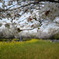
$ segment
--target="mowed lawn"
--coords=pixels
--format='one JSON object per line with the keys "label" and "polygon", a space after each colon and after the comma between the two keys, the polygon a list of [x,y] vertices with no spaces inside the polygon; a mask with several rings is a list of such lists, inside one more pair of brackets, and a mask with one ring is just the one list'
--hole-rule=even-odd
{"label": "mowed lawn", "polygon": [[33,39],[29,41],[19,42],[0,42],[0,59],[59,59],[59,43],[51,42],[52,41],[41,40]]}

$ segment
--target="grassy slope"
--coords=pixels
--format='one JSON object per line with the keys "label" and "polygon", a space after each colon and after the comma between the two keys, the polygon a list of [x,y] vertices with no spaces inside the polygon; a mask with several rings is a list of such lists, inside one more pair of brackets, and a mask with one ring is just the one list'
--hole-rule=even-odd
{"label": "grassy slope", "polygon": [[22,42],[8,42],[10,43],[2,42],[4,43],[0,42],[0,59],[59,59],[59,43],[53,43],[49,41],[39,40],[30,40],[32,41]]}

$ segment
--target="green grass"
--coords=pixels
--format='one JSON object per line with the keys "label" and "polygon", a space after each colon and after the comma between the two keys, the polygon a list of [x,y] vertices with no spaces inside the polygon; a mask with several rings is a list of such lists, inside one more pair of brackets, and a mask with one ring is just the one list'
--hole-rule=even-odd
{"label": "green grass", "polygon": [[0,59],[59,59],[59,43],[52,43],[51,41],[41,40],[35,40],[34,38],[34,40],[22,42],[0,42]]}

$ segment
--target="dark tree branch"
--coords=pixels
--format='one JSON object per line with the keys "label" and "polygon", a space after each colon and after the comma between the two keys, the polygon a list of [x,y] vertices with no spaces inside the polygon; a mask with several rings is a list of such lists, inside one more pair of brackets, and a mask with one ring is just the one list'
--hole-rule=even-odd
{"label": "dark tree branch", "polygon": [[31,2],[25,5],[21,5],[21,6],[17,8],[9,9],[12,8],[14,6],[16,5],[14,5],[12,6],[7,9],[0,9],[0,12],[9,11],[17,9],[23,7],[27,6],[31,4],[38,4],[40,2]]}
{"label": "dark tree branch", "polygon": [[[12,11],[12,10],[15,10],[21,8],[21,7],[25,7],[32,4],[39,4],[41,1],[38,1],[36,2],[36,1],[35,2],[30,2],[31,3],[25,4],[25,5],[22,5],[16,8],[13,8],[13,9],[9,9],[16,5],[14,5],[6,9],[2,9],[0,8],[0,12],[5,12],[5,11]],[[59,3],[58,1],[50,1],[51,2]],[[17,4],[16,4],[17,5]]]}

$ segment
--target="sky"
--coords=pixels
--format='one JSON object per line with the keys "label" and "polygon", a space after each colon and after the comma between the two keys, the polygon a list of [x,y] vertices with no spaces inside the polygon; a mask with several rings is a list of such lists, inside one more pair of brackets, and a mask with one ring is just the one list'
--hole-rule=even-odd
{"label": "sky", "polygon": [[10,1],[8,0],[3,0],[6,1]]}
{"label": "sky", "polygon": [[[5,5],[8,5],[8,1],[11,1],[9,0],[3,0],[5,1]],[[2,2],[0,2],[0,8],[2,8]],[[16,2],[14,3],[13,4],[13,5],[17,3]]]}

